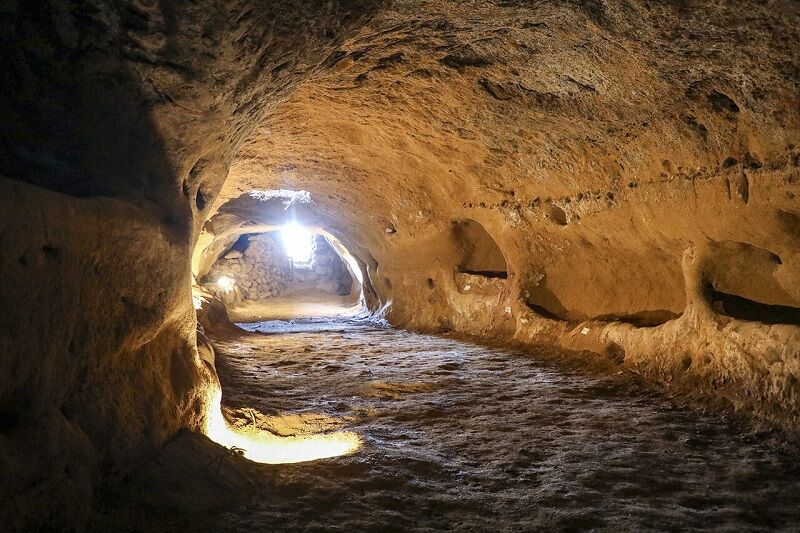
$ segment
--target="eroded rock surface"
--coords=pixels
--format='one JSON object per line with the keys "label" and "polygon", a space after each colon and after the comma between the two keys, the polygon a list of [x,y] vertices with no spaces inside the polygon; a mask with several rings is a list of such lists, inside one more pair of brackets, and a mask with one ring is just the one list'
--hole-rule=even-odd
{"label": "eroded rock surface", "polygon": [[0,472],[0,521],[10,529],[76,529],[86,520],[95,486],[135,467],[182,427],[201,428],[208,392],[217,386],[215,371],[198,356],[191,293],[190,256],[197,234],[226,175],[231,157],[252,126],[326,58],[343,36],[361,23],[381,2],[249,1],[201,1],[186,4],[73,0],[65,2],[9,2],[0,9],[0,117],[0,276],[4,283],[0,303]]}
{"label": "eroded rock surface", "polygon": [[[605,354],[658,381],[717,400],[791,428],[800,423],[800,320],[800,83],[795,58],[800,50],[799,9],[795,2],[696,2],[691,7],[671,2],[440,2],[411,0],[392,4],[328,57],[332,67],[310,79],[260,124],[237,154],[216,206],[248,190],[287,188],[309,191],[322,225],[351,239],[354,252],[364,261],[381,302],[392,302],[388,318],[397,325],[433,330],[454,329],[481,335],[549,343]],[[483,284],[464,278],[483,275]]]}

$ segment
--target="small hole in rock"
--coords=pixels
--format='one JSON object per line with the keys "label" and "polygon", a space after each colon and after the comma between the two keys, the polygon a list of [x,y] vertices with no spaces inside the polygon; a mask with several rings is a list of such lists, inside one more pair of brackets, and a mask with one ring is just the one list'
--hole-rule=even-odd
{"label": "small hole in rock", "polygon": [[61,251],[57,248],[47,245],[42,246],[42,251],[46,258],[52,260],[58,260],[61,255]]}
{"label": "small hole in rock", "polygon": [[547,209],[547,216],[554,222],[559,225],[563,226],[567,226],[567,215],[565,211],[557,206],[553,205],[549,205]]}
{"label": "small hole in rock", "polygon": [[625,357],[625,351],[622,346],[615,342],[612,342],[607,346],[606,351],[607,355],[617,364],[623,364]]}
{"label": "small hole in rock", "polygon": [[739,107],[731,98],[724,94],[717,91],[714,91],[707,96],[707,98],[714,110],[719,112],[726,111],[732,113],[737,113],[740,111]]}
{"label": "small hole in rock", "polygon": [[761,162],[757,157],[752,154],[748,152],[745,157],[745,161],[744,162],[747,167],[751,169],[758,169],[763,166]]}
{"label": "small hole in rock", "polygon": [[199,210],[203,210],[205,208],[206,204],[206,199],[200,189],[198,189],[196,196],[196,205]]}

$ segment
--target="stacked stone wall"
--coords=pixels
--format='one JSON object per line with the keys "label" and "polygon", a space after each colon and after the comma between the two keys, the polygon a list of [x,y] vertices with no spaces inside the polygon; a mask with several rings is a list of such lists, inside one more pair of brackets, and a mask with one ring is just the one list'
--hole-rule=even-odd
{"label": "stacked stone wall", "polygon": [[[280,295],[285,289],[291,278],[290,260],[280,244],[268,233],[246,237],[245,251],[233,249],[228,252],[214,264],[206,279],[207,283],[222,300],[229,303],[245,300],[257,301]],[[223,276],[233,280],[232,288],[227,290],[217,283]]]}
{"label": "stacked stone wall", "polygon": [[[331,294],[346,295],[351,293],[352,278],[345,263],[323,235],[315,235],[311,261],[306,264],[293,264],[276,236],[272,234],[259,234],[244,237],[229,251],[216,262],[209,273],[204,279],[204,284],[226,303],[235,303],[243,301],[259,301],[289,293],[310,290],[314,290]],[[232,280],[232,286],[227,287],[219,282],[222,277]]]}

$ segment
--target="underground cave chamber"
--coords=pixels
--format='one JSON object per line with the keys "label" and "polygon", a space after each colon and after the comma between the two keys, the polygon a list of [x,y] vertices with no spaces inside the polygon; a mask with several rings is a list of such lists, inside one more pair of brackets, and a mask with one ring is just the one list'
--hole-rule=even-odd
{"label": "underground cave chamber", "polygon": [[316,210],[316,205],[308,191],[282,190],[251,191],[222,206],[218,215],[209,221],[194,251],[193,271],[197,304],[201,293],[220,301],[225,308],[229,320],[242,323],[276,319],[352,314],[367,312],[365,279],[362,265],[336,236],[318,224],[323,222]]}
{"label": "underground cave chamber", "polygon": [[360,271],[351,255],[335,238],[295,225],[287,225],[282,229],[270,232],[243,234],[216,260],[207,274],[198,281],[201,286],[209,291],[225,305],[229,316],[233,321],[244,322],[276,318],[308,317],[335,314],[355,313],[361,309],[362,301]]}
{"label": "underground cave chamber", "polygon": [[800,76],[800,6],[791,0],[692,1],[314,0],[167,2],[70,0],[55,2],[10,2],[0,10],[0,280],[0,524],[12,531],[494,530],[794,531],[800,521]]}

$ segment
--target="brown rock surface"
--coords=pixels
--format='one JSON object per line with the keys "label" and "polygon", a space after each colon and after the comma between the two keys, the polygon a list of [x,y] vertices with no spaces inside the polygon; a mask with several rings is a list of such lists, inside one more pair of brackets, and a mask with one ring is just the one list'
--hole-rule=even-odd
{"label": "brown rock surface", "polygon": [[[346,235],[369,268],[369,277],[382,302],[392,301],[389,319],[400,326],[427,329],[454,329],[488,336],[558,344],[608,354],[652,378],[716,398],[794,427],[800,422],[800,318],[800,83],[794,58],[800,49],[799,8],[793,3],[701,2],[689,7],[671,3],[597,2],[443,2],[405,1],[383,11],[330,57],[335,66],[314,76],[262,122],[235,157],[217,206],[251,188],[308,190],[317,205],[318,224]],[[488,277],[480,290],[465,291],[465,274]]]}
{"label": "brown rock surface", "polygon": [[46,3],[10,2],[0,8],[0,54],[3,66],[0,99],[0,277],[4,280],[0,309],[0,472],[0,521],[12,529],[73,529],[86,520],[94,485],[129,471],[182,427],[200,428],[209,391],[216,386],[216,374],[198,356],[190,287],[190,253],[198,232],[222,183],[233,152],[255,122],[324,60],[336,42],[380,3],[352,1],[221,2],[210,0],[186,4],[76,1]]}

